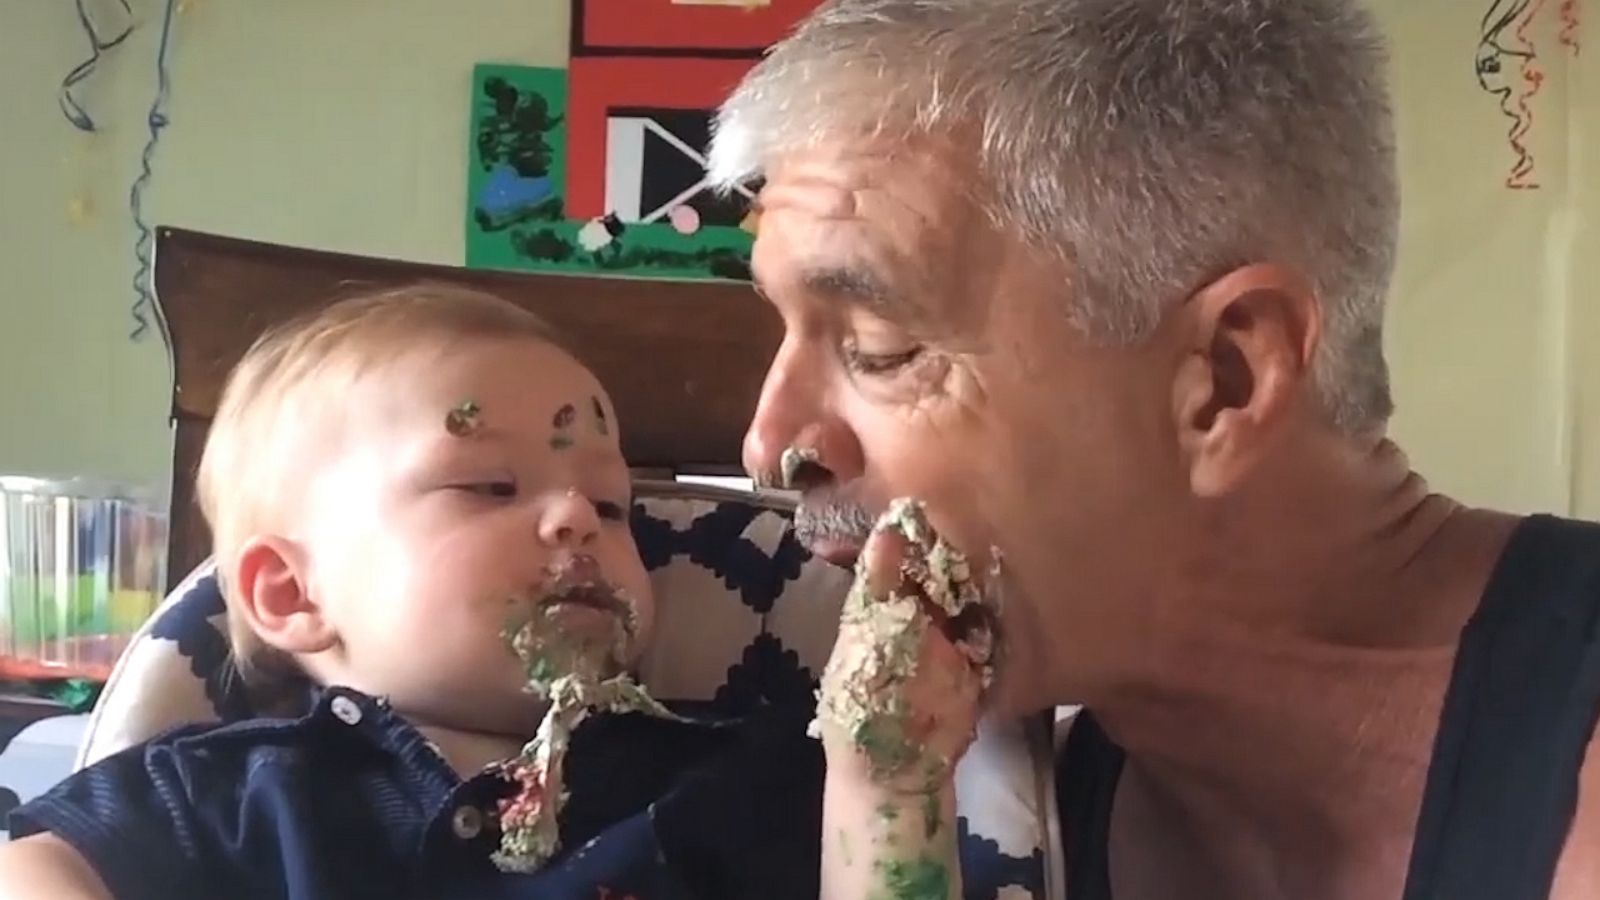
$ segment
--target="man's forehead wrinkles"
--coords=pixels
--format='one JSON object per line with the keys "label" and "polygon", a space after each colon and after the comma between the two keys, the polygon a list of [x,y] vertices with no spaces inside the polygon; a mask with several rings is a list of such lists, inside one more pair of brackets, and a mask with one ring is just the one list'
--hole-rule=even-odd
{"label": "man's forehead wrinkles", "polygon": [[770,182],[763,188],[756,200],[757,209],[762,216],[785,212],[799,212],[822,219],[845,219],[857,216],[856,193],[853,189],[828,180],[812,178],[799,178]]}
{"label": "man's forehead wrinkles", "polygon": [[935,186],[961,184],[960,180],[948,166],[931,165],[924,159],[893,160],[873,157],[869,161],[855,160],[853,165],[841,165],[818,162],[793,166],[767,182],[754,202],[759,210],[764,213],[789,207],[823,219],[869,219],[874,209],[892,217],[909,216],[924,224],[934,222],[952,211],[946,208],[960,193],[936,190]]}
{"label": "man's forehead wrinkles", "polygon": [[[865,166],[835,166],[823,161],[799,160],[773,173],[760,195],[761,223],[752,263],[757,290],[782,308],[794,303],[841,311],[856,310],[931,337],[948,329],[944,309],[961,248],[953,242],[947,215],[959,216],[960,210],[949,209],[948,191],[889,167],[886,159],[875,159]],[[914,173],[934,168],[910,159]]]}
{"label": "man's forehead wrinkles", "polygon": [[923,202],[925,198],[907,191],[896,191],[880,186],[865,186],[850,190],[793,185],[776,188],[758,204],[759,216],[797,212],[820,221],[857,223],[867,227],[881,228],[898,219],[898,226],[904,229],[906,220],[915,221],[918,227],[927,227],[940,219],[940,212]]}

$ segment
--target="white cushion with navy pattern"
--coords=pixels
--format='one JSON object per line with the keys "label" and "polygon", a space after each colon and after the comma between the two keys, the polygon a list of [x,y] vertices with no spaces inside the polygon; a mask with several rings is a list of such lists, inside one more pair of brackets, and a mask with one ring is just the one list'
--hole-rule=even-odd
{"label": "white cushion with navy pattern", "polygon": [[[773,498],[701,486],[651,482],[640,484],[631,522],[659,604],[656,631],[639,675],[658,698],[711,701],[719,711],[738,715],[766,702],[809,695],[830,651],[850,573],[812,558],[792,537],[788,505]],[[209,562],[187,577],[160,607],[118,663],[94,711],[78,761],[82,766],[179,724],[237,720],[257,714],[239,689],[228,654],[224,604]],[[1055,833],[1050,739],[1046,722],[1004,723],[989,721],[957,771],[958,823],[966,900],[1018,900],[1055,894],[1060,870]]]}

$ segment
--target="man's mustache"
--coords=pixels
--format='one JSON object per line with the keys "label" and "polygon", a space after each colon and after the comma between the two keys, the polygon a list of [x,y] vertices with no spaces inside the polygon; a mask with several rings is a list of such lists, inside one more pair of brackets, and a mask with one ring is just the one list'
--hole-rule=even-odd
{"label": "man's mustache", "polygon": [[858,546],[864,545],[877,519],[863,505],[836,497],[803,500],[795,511],[793,529],[796,539],[803,545],[809,547],[822,543],[835,543]]}

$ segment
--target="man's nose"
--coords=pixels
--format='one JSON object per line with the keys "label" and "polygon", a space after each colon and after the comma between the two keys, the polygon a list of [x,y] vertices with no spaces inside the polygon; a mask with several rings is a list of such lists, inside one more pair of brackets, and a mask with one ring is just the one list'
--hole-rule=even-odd
{"label": "man's nose", "polygon": [[782,486],[780,477],[782,455],[817,417],[822,391],[821,380],[815,360],[808,360],[805,348],[790,334],[782,343],[770,366],[743,445],[743,462],[748,474],[760,486]]}
{"label": "man's nose", "polygon": [[[849,428],[831,407],[824,361],[786,340],[769,370],[757,407],[744,439],[743,452],[744,467],[758,485],[794,489],[817,487],[826,482],[849,480],[860,475],[861,465],[859,446]],[[798,472],[800,483],[785,483]]]}

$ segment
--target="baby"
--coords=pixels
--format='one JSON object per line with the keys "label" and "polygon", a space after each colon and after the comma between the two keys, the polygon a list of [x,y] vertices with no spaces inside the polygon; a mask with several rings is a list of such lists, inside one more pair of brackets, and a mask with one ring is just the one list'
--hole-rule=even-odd
{"label": "baby", "polygon": [[824,750],[805,735],[809,706],[725,724],[688,721],[656,703],[626,674],[653,632],[652,591],[629,528],[630,484],[614,408],[595,376],[555,343],[541,322],[512,304],[471,291],[424,285],[348,299],[267,335],[248,352],[229,378],[198,475],[240,671],[255,694],[308,697],[294,716],[182,729],[102,760],[16,812],[10,824],[17,841],[0,849],[0,897],[292,897],[296,898],[407,897],[817,897],[819,885]]}

